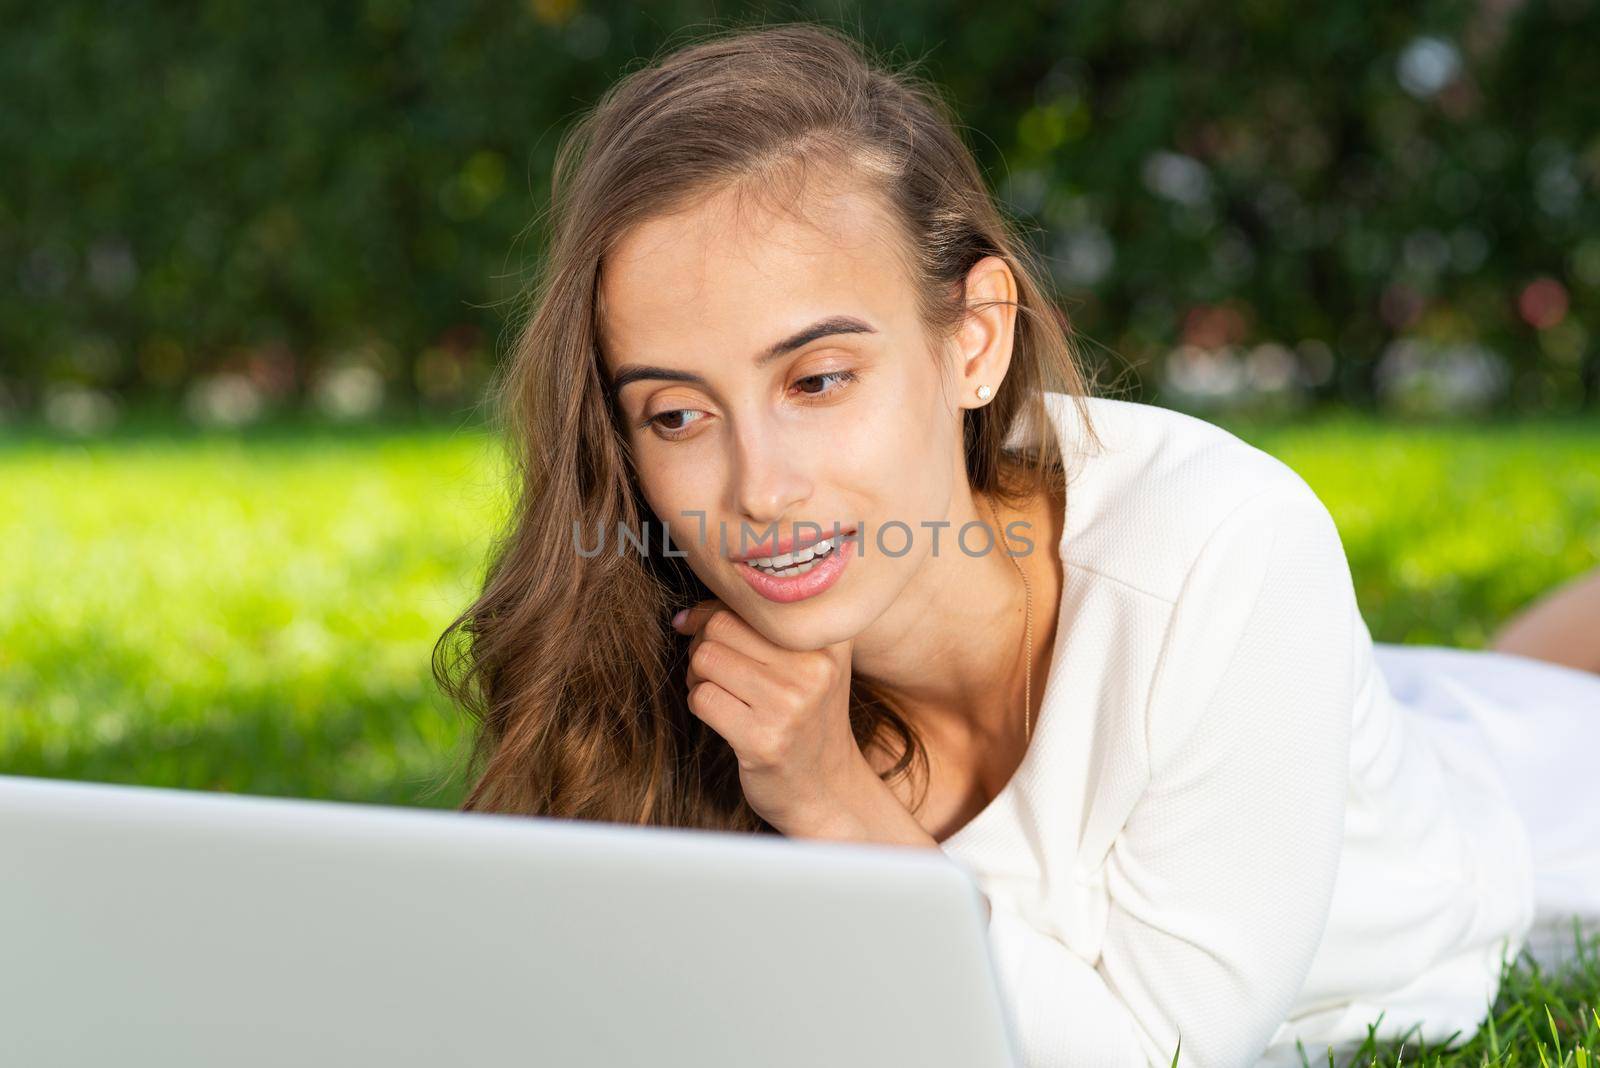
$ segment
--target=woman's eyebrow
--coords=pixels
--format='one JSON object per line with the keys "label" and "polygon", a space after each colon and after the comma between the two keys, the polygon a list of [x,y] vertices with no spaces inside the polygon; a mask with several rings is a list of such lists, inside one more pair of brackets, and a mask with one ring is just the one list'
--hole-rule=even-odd
{"label": "woman's eyebrow", "polygon": [[[823,337],[853,333],[876,333],[875,328],[854,316],[838,315],[819,320],[769,347],[756,357],[755,365],[759,367]],[[612,381],[612,391],[620,393],[623,387],[633,382],[650,379],[687,382],[703,386],[708,385],[701,375],[691,372],[654,366],[630,364],[619,368]]]}
{"label": "woman's eyebrow", "polygon": [[854,317],[841,315],[822,319],[770,347],[755,359],[758,367],[823,337],[852,333],[875,333],[875,329],[865,322]]}

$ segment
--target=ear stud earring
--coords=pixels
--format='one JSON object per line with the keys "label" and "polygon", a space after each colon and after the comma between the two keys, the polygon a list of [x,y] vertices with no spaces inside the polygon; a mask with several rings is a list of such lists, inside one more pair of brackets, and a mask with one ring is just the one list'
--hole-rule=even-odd
{"label": "ear stud earring", "polygon": [[977,386],[976,393],[979,399],[986,401],[992,396],[993,390],[987,383]]}

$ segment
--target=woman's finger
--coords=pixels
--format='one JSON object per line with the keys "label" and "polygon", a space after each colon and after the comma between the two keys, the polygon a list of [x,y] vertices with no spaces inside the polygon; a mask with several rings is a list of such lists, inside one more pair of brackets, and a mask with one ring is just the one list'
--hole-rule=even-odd
{"label": "woman's finger", "polygon": [[720,600],[712,599],[700,602],[688,609],[682,622],[674,622],[674,627],[680,633],[693,636],[697,640],[713,639],[740,651],[759,663],[768,664],[783,652]]}
{"label": "woman's finger", "polygon": [[689,607],[681,610],[674,616],[671,622],[674,629],[681,634],[688,635],[696,634],[711,614],[725,606],[719,599],[708,599],[697,602]]}
{"label": "woman's finger", "polygon": [[749,727],[751,707],[714,682],[702,681],[689,691],[688,704],[692,712],[718,734],[737,752],[744,731]]}
{"label": "woman's finger", "polygon": [[741,651],[719,641],[701,636],[690,655],[689,669],[686,675],[686,685],[690,688],[701,682],[711,681],[751,705],[759,705],[767,682],[763,665],[749,657]]}

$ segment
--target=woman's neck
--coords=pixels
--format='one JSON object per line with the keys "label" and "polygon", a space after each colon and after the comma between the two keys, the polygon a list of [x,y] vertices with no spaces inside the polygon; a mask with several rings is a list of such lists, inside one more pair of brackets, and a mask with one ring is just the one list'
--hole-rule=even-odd
{"label": "woman's neck", "polygon": [[[1023,538],[1032,543],[1027,552],[1012,558],[1001,548],[974,556],[942,543],[889,611],[855,641],[852,670],[882,689],[932,747],[959,761],[959,754],[1004,753],[1025,748],[1024,714],[1026,593],[1017,565],[1025,571],[1032,596],[1032,703],[1027,715],[1036,720],[1053,649],[1063,578],[1059,547],[1064,519],[1059,487],[1053,485],[1015,510],[997,502],[1002,530],[1020,523],[1010,541],[1017,550]],[[950,532],[969,522],[995,523],[988,498],[975,494],[962,501],[962,515],[951,515]]]}

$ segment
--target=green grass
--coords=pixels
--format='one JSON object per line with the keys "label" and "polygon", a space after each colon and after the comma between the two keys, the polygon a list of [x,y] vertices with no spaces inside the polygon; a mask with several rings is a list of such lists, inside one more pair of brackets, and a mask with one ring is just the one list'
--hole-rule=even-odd
{"label": "green grass", "polygon": [[426,670],[431,643],[468,600],[505,493],[496,478],[498,452],[481,432],[413,429],[395,433],[322,431],[249,437],[138,435],[82,445],[31,438],[0,449],[0,538],[7,577],[0,585],[0,770],[23,774],[402,804],[454,805],[463,788],[452,761],[465,739],[461,719],[438,697]]}
{"label": "green grass", "polygon": [[1394,426],[1346,417],[1301,426],[1233,427],[1236,433],[1283,460],[1305,478],[1334,514],[1349,559],[1360,605],[1376,640],[1484,647],[1499,623],[1542,593],[1600,563],[1600,420],[1521,424]]}
{"label": "green grass", "polygon": [[[0,443],[0,772],[397,804],[452,806],[460,800],[464,724],[434,691],[427,667],[432,642],[470,598],[505,499],[496,447],[481,431],[410,426],[344,430],[290,425],[233,435],[174,430],[156,424],[82,444],[14,430]],[[1232,428],[1301,472],[1327,503],[1339,524],[1365,615],[1377,640],[1481,646],[1508,613],[1600,560],[1600,423],[1404,427],[1345,417],[1278,426],[1235,424]],[[1412,1043],[1373,1044],[1358,1060],[1362,1064],[1590,1065],[1600,1047],[1600,968],[1591,960],[1564,976],[1543,976],[1522,964],[1508,973],[1491,1023],[1468,1045],[1443,1057]]]}

